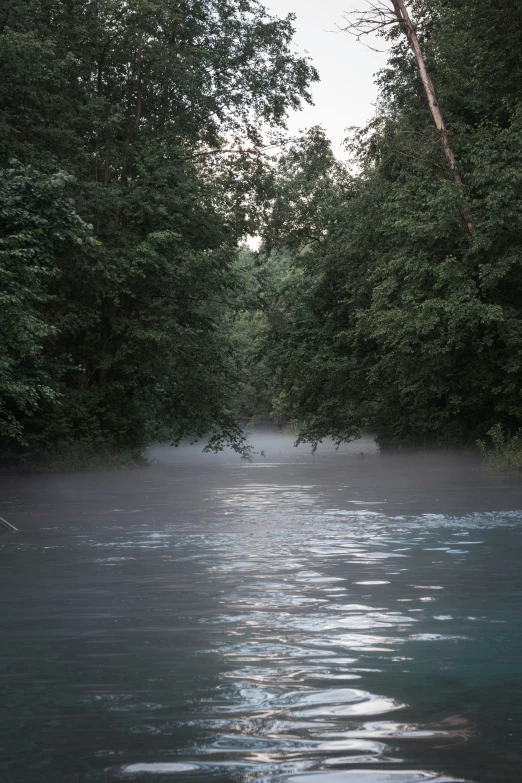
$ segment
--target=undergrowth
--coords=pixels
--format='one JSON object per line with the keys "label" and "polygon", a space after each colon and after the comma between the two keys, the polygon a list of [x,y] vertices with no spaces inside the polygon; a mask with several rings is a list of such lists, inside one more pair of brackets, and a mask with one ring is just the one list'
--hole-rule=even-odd
{"label": "undergrowth", "polygon": [[64,444],[60,449],[43,451],[38,454],[19,454],[13,453],[4,457],[0,463],[0,470],[4,472],[39,472],[52,473],[66,471],[99,470],[107,470],[121,468],[143,466],[149,464],[142,449],[117,449],[81,442]]}
{"label": "undergrowth", "polygon": [[513,469],[522,470],[522,429],[511,435],[505,432],[502,424],[497,424],[488,431],[489,442],[483,441],[477,441],[477,445],[482,453],[484,460],[484,467],[492,469],[507,470]]}

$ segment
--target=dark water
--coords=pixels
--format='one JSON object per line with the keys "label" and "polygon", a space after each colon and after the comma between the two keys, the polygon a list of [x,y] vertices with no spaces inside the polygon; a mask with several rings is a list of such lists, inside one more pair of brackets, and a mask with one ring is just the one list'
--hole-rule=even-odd
{"label": "dark water", "polygon": [[466,780],[481,783],[522,782],[522,484],[519,479],[483,473],[472,458],[445,456],[362,456],[352,453],[288,454],[288,443],[274,438],[259,461],[249,465],[229,456],[199,460],[195,451],[155,450],[159,463],[147,469],[96,474],[0,478],[0,512],[21,531],[0,536],[0,735],[2,783],[100,781],[351,783],[412,783]]}

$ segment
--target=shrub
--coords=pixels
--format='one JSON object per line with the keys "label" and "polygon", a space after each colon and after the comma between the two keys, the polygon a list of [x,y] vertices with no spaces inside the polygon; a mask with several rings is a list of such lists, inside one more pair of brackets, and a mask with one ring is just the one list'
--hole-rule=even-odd
{"label": "shrub", "polygon": [[522,470],[522,429],[518,430],[515,434],[511,435],[505,432],[502,424],[497,424],[488,431],[490,441],[489,445],[484,441],[477,441],[477,444],[484,457],[484,467],[491,469],[497,469],[504,470],[515,469]]}

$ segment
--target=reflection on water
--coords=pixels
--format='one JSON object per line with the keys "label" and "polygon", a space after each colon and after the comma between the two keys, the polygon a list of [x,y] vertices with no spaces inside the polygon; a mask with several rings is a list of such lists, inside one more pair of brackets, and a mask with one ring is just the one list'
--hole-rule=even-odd
{"label": "reflection on water", "polygon": [[156,451],[164,463],[136,472],[2,479],[2,510],[22,532],[0,540],[0,578],[3,624],[1,729],[1,779],[12,783],[127,780],[320,783],[520,782],[521,678],[521,496],[517,480],[481,473],[472,459],[360,456],[355,448],[297,461],[281,439],[270,454],[249,465],[227,456],[198,462],[193,453]]}

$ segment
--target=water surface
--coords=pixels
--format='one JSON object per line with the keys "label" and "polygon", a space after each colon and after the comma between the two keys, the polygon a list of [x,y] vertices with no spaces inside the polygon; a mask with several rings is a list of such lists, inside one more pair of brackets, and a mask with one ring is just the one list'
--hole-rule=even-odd
{"label": "water surface", "polygon": [[2,632],[0,682],[0,778],[4,783],[93,781],[329,783],[521,782],[522,678],[522,500],[520,479],[481,472],[475,458],[450,455],[385,456],[376,454],[368,442],[340,450],[324,449],[314,459],[307,450],[291,451],[288,439],[266,437],[265,454],[248,464],[231,455],[200,457],[198,449],[154,449],[154,464],[147,469],[55,476],[1,477],[0,513],[21,531],[0,536],[0,612]]}

